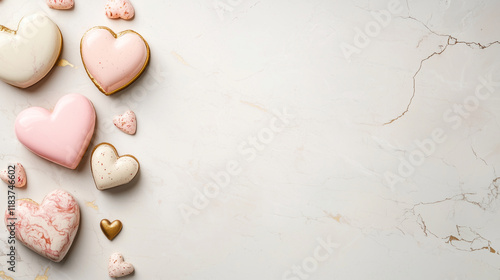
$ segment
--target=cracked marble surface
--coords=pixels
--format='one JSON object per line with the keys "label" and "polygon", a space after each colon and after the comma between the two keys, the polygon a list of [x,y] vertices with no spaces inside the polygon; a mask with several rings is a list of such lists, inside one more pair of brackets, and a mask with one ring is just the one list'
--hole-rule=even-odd
{"label": "cracked marble surface", "polygon": [[[59,25],[65,41],[59,65],[41,82],[25,91],[0,83],[0,164],[19,160],[27,171],[28,187],[17,190],[17,198],[29,197],[39,202],[51,190],[61,188],[73,194],[80,204],[82,222],[74,244],[63,263],[51,263],[18,244],[17,273],[5,269],[7,231],[0,226],[0,279],[107,279],[107,259],[113,252],[121,252],[137,271],[129,279],[289,279],[454,279],[500,279],[500,175],[496,171],[500,166],[500,1],[491,0],[443,0],[259,1],[255,0],[173,1],[158,3],[135,1],[136,17],[130,21],[115,21],[105,18],[101,1],[76,2],[74,10],[64,11],[49,10],[43,1],[0,0],[0,24],[14,28],[22,15],[41,10]],[[77,170],[67,170],[34,156],[16,140],[13,127],[16,114],[30,106],[51,107],[64,94],[79,92],[93,101],[98,117],[97,129],[91,147],[101,142],[111,142],[121,153],[133,154],[141,163],[140,175],[131,184],[107,191],[97,191],[91,178],[88,150]],[[98,91],[86,75],[78,50],[82,34],[94,25],[105,25],[117,31],[132,29],[143,35],[151,46],[151,63],[143,76],[125,91],[108,98]],[[135,136],[123,135],[112,123],[113,116],[133,109],[138,119],[138,130]],[[124,229],[112,242],[106,239],[98,225],[103,218],[123,221]],[[7,191],[0,191],[0,205],[7,205]]]}

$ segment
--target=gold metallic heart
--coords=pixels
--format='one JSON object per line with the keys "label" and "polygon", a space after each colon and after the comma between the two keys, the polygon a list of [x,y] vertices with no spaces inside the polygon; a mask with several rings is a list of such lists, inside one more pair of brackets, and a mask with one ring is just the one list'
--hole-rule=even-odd
{"label": "gold metallic heart", "polygon": [[123,226],[120,220],[116,220],[111,223],[108,219],[102,219],[100,225],[101,229],[106,237],[110,240],[114,239],[119,233],[122,230]]}

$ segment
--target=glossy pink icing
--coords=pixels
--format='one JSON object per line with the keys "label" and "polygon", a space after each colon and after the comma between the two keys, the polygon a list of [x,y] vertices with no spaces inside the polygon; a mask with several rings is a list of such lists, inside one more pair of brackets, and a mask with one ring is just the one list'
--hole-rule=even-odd
{"label": "glossy pink icing", "polygon": [[[15,168],[14,172],[15,171],[14,175],[15,179],[14,187],[21,188],[25,186],[27,181],[25,170],[21,163],[16,163],[14,164]],[[5,169],[0,171],[0,179],[9,185],[10,178],[9,177],[9,169]]]}
{"label": "glossy pink icing", "polygon": [[94,132],[96,117],[94,108],[90,100],[79,94],[68,94],[60,99],[52,112],[40,107],[31,107],[21,112],[17,117],[15,124],[16,135],[20,142],[30,150],[41,157],[58,164],[71,169],[75,169],[81,160],[89,144]]}
{"label": "glossy pink icing", "polygon": [[13,217],[18,218],[15,222],[15,234],[16,240],[22,243],[29,248],[39,254],[53,261],[58,262],[64,258],[70,248],[73,241],[78,230],[80,219],[80,209],[75,199],[68,193],[62,190],[55,190],[47,195],[40,205],[30,200],[17,200],[14,217],[10,215],[7,209],[4,220],[6,225],[9,225],[12,220],[7,219]]}
{"label": "glossy pink icing", "polygon": [[141,72],[148,60],[148,52],[147,45],[138,34],[131,32],[126,33],[116,39],[108,30],[101,28],[93,28],[86,33],[82,39],[81,46],[82,59],[88,72],[105,93],[111,93],[125,86],[135,79]]}

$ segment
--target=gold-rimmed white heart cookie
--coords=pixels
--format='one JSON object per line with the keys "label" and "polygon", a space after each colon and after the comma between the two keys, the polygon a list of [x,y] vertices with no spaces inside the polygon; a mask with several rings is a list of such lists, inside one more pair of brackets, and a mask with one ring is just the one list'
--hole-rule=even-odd
{"label": "gold-rimmed white heart cookie", "polygon": [[101,143],[94,148],[91,157],[91,170],[97,189],[104,190],[126,184],[133,180],[138,173],[140,168],[138,160],[133,155],[127,155],[119,156],[114,146],[108,143]]}
{"label": "gold-rimmed white heart cookie", "polygon": [[40,13],[36,13],[22,18],[18,26],[17,30],[12,30],[4,26],[0,25],[0,60],[2,63],[0,69],[0,80],[17,87],[22,88],[26,88],[31,86],[38,82],[49,73],[54,66],[61,52],[62,46],[62,35],[57,25],[45,15]]}

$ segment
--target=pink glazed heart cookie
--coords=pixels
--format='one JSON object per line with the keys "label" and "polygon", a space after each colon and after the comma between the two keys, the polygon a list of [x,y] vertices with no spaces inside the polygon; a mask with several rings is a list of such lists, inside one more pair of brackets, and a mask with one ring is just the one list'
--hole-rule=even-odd
{"label": "pink glazed heart cookie", "polygon": [[128,30],[116,34],[110,29],[106,27],[98,26],[87,31],[82,38],[81,43],[81,55],[83,63],[88,75],[101,92],[107,95],[110,95],[123,89],[129,85],[139,77],[147,66],[150,56],[150,51],[149,46],[142,36],[134,31]]}
{"label": "pink glazed heart cookie", "polygon": [[[0,179],[10,186],[11,185],[12,185],[17,188],[21,188],[25,186],[27,181],[26,176],[25,170],[21,163],[17,163],[13,164],[10,164],[7,169],[1,170],[0,173]],[[14,181],[13,185],[12,181]]]}
{"label": "pink glazed heart cookie", "polygon": [[134,7],[132,5],[129,0],[108,0],[105,7],[105,13],[107,17],[113,19],[120,18],[128,20],[128,19],[132,19],[134,17],[135,13]]}
{"label": "pink glazed heart cookie", "polygon": [[81,94],[68,94],[60,99],[52,112],[40,107],[32,107],[24,110],[17,116],[15,124],[15,130],[17,138],[23,145],[34,153],[43,158],[68,168],[75,169],[81,160],[89,144],[94,132],[96,117],[95,111],[92,102]]}
{"label": "pink glazed heart cookie", "polygon": [[80,209],[75,199],[68,193],[62,190],[55,190],[47,195],[43,200],[41,204],[39,204],[30,199],[23,199],[17,200],[14,215],[13,217],[8,209],[5,213],[5,223],[9,231],[15,231],[16,240],[22,243],[35,252],[55,262],[59,262],[64,258],[72,244],[78,230],[80,219]]}
{"label": "pink glazed heart cookie", "polygon": [[125,114],[119,115],[114,117],[113,121],[114,125],[122,131],[130,135],[134,135],[136,132],[137,126],[137,122],[135,113],[133,111],[129,110],[124,113]]}
{"label": "pink glazed heart cookie", "polygon": [[74,5],[74,1],[72,0],[46,0],[47,5],[51,8],[54,9],[71,9]]}

